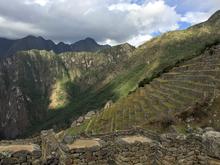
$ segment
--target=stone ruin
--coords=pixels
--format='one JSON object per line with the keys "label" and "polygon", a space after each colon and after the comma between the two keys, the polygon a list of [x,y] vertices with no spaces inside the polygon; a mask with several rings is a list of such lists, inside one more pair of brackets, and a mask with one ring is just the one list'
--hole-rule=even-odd
{"label": "stone ruin", "polygon": [[105,165],[177,165],[175,164],[184,165],[202,164],[220,165],[220,133],[212,130],[203,131],[202,133],[191,133],[187,135],[177,134],[166,134],[158,135],[152,132],[139,129],[131,129],[133,130],[122,131],[106,134],[81,136],[65,143],[63,139],[58,138],[57,134],[52,131],[54,130],[42,131],[41,136],[33,139],[10,141],[0,141],[0,165],[7,165],[14,164],[25,165],[31,164],[36,165]]}
{"label": "stone ruin", "polygon": [[90,119],[97,114],[96,113],[95,111],[89,111],[86,115],[82,116],[81,116],[76,120],[73,121],[71,125],[71,127],[73,127],[80,126],[85,120],[89,120]]}

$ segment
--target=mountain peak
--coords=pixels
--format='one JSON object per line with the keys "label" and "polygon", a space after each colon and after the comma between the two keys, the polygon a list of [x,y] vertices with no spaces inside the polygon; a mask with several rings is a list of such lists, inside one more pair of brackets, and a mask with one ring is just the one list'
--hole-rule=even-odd
{"label": "mountain peak", "polygon": [[31,40],[38,40],[36,39],[41,40],[45,40],[43,37],[39,36],[37,37],[33,35],[29,35],[27,36],[21,39],[25,39],[24,40],[26,39]]}
{"label": "mountain peak", "polygon": [[88,37],[83,40],[88,41],[96,42],[93,38]]}
{"label": "mountain peak", "polygon": [[82,40],[78,41],[71,45],[73,51],[82,51],[80,50],[86,51],[90,51],[92,52],[100,50],[106,48],[111,47],[108,45],[100,45],[92,38],[88,37]]}
{"label": "mountain peak", "polygon": [[92,38],[88,37],[73,44],[66,44],[62,42],[56,44],[51,40],[47,40],[40,36],[29,35],[25,37],[20,39],[12,40],[1,38],[0,39],[0,57],[4,57],[13,55],[18,51],[29,50],[33,49],[42,50],[48,50],[48,51],[52,50],[56,53],[60,53],[74,51],[78,52],[82,51],[91,52],[97,51],[111,46],[107,45],[100,45]]}
{"label": "mountain peak", "polygon": [[80,40],[74,43],[75,44],[87,43],[88,45],[88,43],[91,44],[98,45],[98,43],[92,38],[88,37],[82,40]]}
{"label": "mountain peak", "polygon": [[220,19],[220,10],[217,11],[210,17],[208,21],[211,22],[218,22]]}
{"label": "mountain peak", "polygon": [[23,38],[24,39],[33,39],[34,37],[34,39],[38,38],[32,35],[29,35]]}

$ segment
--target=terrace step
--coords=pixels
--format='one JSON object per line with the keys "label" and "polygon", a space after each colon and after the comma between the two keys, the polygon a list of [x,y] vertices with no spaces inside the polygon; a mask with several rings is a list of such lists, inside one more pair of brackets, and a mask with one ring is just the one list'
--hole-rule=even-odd
{"label": "terrace step", "polygon": [[163,92],[160,87],[159,88],[156,84],[152,84],[152,89],[153,87],[154,91],[157,95],[160,95],[164,99],[171,104],[174,104],[179,107],[179,106],[183,105],[184,102],[181,101],[173,98],[173,97],[170,96],[170,92],[169,94]]}
{"label": "terrace step", "polygon": [[167,109],[175,109],[176,107],[176,105],[169,102],[166,97],[164,97],[156,93],[156,90],[155,92],[154,88],[150,87],[153,88],[151,89],[152,91],[151,95],[156,99],[159,100],[160,104],[162,105]]}
{"label": "terrace step", "polygon": [[[170,80],[169,82],[169,80],[163,85],[169,86],[171,85],[172,87],[170,88],[175,88],[180,87],[178,88],[183,89],[191,91],[196,93],[200,93],[204,91],[205,91],[209,90],[207,91],[214,90],[216,88],[215,83],[214,81],[209,83],[209,84],[198,83],[196,82],[191,81],[175,80]],[[210,84],[212,85],[209,85]]]}
{"label": "terrace step", "polygon": [[[172,97],[176,99],[177,100],[181,100],[183,102],[189,102],[187,101],[191,100],[195,98],[191,98],[193,97],[187,93],[183,95],[184,94],[179,91],[175,89],[169,87],[169,85],[167,88],[167,86],[163,84],[160,84],[158,85],[160,89],[163,93],[169,93],[170,97]],[[154,84],[158,83],[157,84],[159,83],[155,81]]]}

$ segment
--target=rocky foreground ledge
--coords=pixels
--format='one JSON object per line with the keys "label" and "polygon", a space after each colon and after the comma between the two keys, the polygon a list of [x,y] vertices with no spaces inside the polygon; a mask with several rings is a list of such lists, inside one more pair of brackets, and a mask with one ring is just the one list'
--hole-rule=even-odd
{"label": "rocky foreground ledge", "polygon": [[168,134],[158,135],[154,133],[137,129],[134,130],[122,131],[115,133],[76,137],[66,136],[62,139],[58,138],[57,134],[54,133],[53,130],[46,131],[42,131],[41,137],[37,137],[33,139],[10,141],[0,141],[0,165],[6,165],[15,164],[26,165],[30,164],[37,165],[45,164],[52,165],[50,164],[75,165],[149,165],[153,164],[174,165],[178,164],[182,165],[201,164],[220,165],[220,132],[217,132],[211,129],[201,130],[195,133],[191,133],[187,135],[177,134]]}

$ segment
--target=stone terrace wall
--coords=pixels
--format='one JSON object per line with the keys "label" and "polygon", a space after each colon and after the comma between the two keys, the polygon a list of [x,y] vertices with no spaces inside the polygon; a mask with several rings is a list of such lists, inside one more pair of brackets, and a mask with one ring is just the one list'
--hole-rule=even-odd
{"label": "stone terrace wall", "polygon": [[[202,142],[202,138],[197,136],[191,135],[187,137],[182,137],[171,135],[167,135],[161,139],[161,142],[155,141],[147,138],[141,135],[135,136],[128,136],[120,138],[114,141],[100,141],[100,146],[93,146],[89,148],[75,148],[70,150],[69,155],[70,160],[68,161],[72,164],[79,164],[83,165],[89,164],[93,165],[98,164],[103,164],[133,165],[146,165],[156,164],[173,165],[180,164],[184,165],[191,164],[210,164],[211,160],[216,160],[213,158],[209,157],[206,150],[206,146]],[[123,141],[123,138],[133,138],[137,140],[134,142],[129,142]],[[138,137],[144,138],[147,141],[142,141],[138,140]],[[218,162],[220,165],[220,158],[214,162]]]}
{"label": "stone terrace wall", "polygon": [[36,165],[41,164],[41,153],[40,146],[32,144],[24,144],[20,145],[16,144],[17,145],[12,144],[14,145],[1,145],[0,148],[0,165],[15,165],[13,164],[20,165],[26,165],[31,164]]}
{"label": "stone terrace wall", "polygon": [[[0,142],[0,165],[5,164],[33,164],[37,165],[44,164],[80,165],[149,165],[153,164],[173,165],[179,164],[179,165],[202,164],[220,165],[220,132],[210,131],[201,133],[201,134],[192,133],[188,135],[170,134],[158,135],[153,133],[135,129],[136,130],[121,131],[116,133],[95,135],[80,137],[66,144],[61,140],[56,138],[56,134],[50,130],[42,133],[40,145],[32,143],[31,140],[22,142],[20,146],[18,142],[14,142],[4,141]],[[7,151],[11,146],[11,152]],[[24,150],[26,146],[27,150]]]}
{"label": "stone terrace wall", "polygon": [[162,137],[161,143],[161,147],[160,151],[162,152],[160,159],[163,164],[189,164],[208,164],[208,158],[205,145],[203,144],[203,140],[201,136],[192,135],[186,136],[188,137],[174,135],[174,136],[169,135],[171,136],[164,135],[166,136]]}

